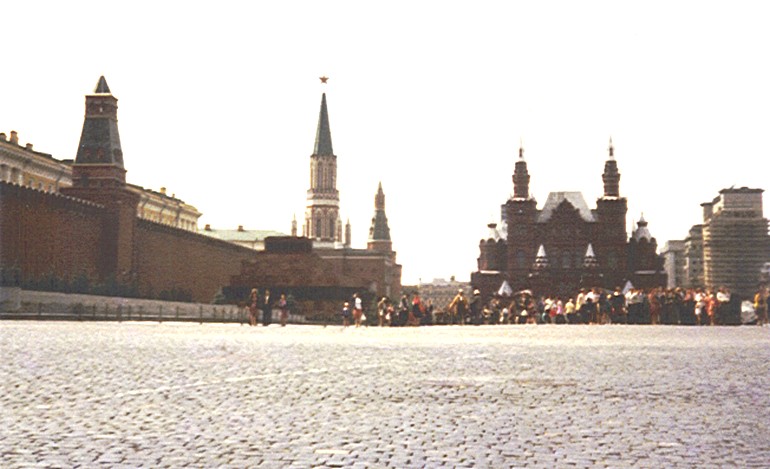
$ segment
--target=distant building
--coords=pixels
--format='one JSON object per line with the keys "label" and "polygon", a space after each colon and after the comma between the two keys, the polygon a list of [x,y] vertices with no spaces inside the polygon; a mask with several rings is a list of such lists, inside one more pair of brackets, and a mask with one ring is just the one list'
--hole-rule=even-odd
{"label": "distant building", "polygon": [[679,240],[672,240],[665,243],[661,250],[661,254],[664,259],[664,266],[667,276],[667,288],[675,288],[683,285],[685,276],[685,259],[684,255],[685,245],[685,241]]}
{"label": "distant building", "polygon": [[204,228],[200,233],[211,237],[243,246],[252,249],[261,251],[265,250],[265,239],[268,237],[277,237],[288,236],[284,233],[271,230],[254,230],[246,229],[240,224],[236,230],[219,229],[213,228],[207,223]]}
{"label": "distant building", "polygon": [[763,189],[739,188],[722,189],[712,201],[701,204],[703,208],[703,248],[704,282],[706,286],[713,287],[724,286],[744,297],[752,295],[758,286],[762,267],[770,258],[770,237],[768,237],[768,220],[763,217],[762,197]]}
{"label": "distant building", "polygon": [[704,287],[703,247],[703,225],[697,224],[690,228],[687,238],[684,241],[684,249],[682,255],[684,259],[684,269],[682,282],[681,286],[688,288]]}
{"label": "distant building", "polygon": [[421,283],[412,289],[418,291],[422,299],[426,300],[430,299],[436,311],[445,311],[447,307],[460,290],[470,299],[472,292],[471,285],[467,282],[461,282],[451,278],[450,280],[440,279],[435,279],[428,283]]}
{"label": "distant building", "polygon": [[68,187],[72,185],[71,169],[72,160],[58,160],[51,155],[33,150],[33,144],[28,143],[24,146],[19,145],[19,137],[17,131],[11,131],[9,139],[5,133],[0,133],[0,181],[3,181],[47,192],[59,192],[60,187]]}
{"label": "distant building", "polygon": [[643,217],[629,240],[626,236],[627,199],[621,196],[619,188],[620,174],[614,156],[614,149],[610,141],[609,156],[605,163],[602,179],[604,186],[603,196],[598,199],[596,209],[590,209],[580,192],[551,192],[542,208],[537,209],[537,202],[529,191],[530,177],[521,147],[513,176],[513,195],[501,208],[501,223],[488,225],[490,233],[479,245],[478,271],[471,274],[471,285],[480,289],[484,298],[490,298],[506,281],[513,290],[533,289],[536,294],[571,295],[580,288],[623,286],[627,280],[637,287],[665,286],[666,280],[662,259],[657,254],[657,243],[650,233]]}

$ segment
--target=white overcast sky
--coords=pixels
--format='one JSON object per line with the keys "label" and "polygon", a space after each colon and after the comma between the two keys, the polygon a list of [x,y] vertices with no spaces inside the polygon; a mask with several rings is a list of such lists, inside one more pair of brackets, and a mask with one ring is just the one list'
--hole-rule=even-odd
{"label": "white overcast sky", "polygon": [[[609,136],[613,138],[621,177],[621,194],[629,199],[628,228],[643,213],[658,244],[685,237],[690,226],[701,221],[700,203],[713,199],[723,187],[768,188],[770,177],[770,16],[765,2],[710,1],[346,2],[327,0],[271,2],[7,2],[2,6],[0,131],[18,130],[21,142],[61,159],[75,157],[84,113],[84,99],[103,74],[119,102],[119,125],[128,181],[156,190],[163,186],[204,213],[199,225],[289,231],[293,214],[302,220],[321,94],[327,92],[333,146],[337,157],[342,220],[351,219],[354,247],[365,247],[378,181],[383,184],[391,233],[406,284],[453,276],[465,281],[476,267],[478,243],[512,191],[511,176],[521,138],[531,177],[531,191],[541,206],[550,191],[582,191],[590,208],[603,191],[601,178]],[[330,76],[329,85],[320,86],[320,75]]]}

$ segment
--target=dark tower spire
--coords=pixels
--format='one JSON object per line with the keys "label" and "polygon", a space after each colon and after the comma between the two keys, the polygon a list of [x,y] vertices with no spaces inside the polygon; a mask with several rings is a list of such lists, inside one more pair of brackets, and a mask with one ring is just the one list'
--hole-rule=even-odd
{"label": "dark tower spire", "polygon": [[611,137],[610,139],[608,150],[609,154],[608,158],[605,163],[602,179],[604,183],[604,197],[619,197],[619,186],[620,174],[618,171],[617,163],[614,157],[614,149]]}
{"label": "dark tower spire", "polygon": [[380,182],[378,187],[378,191],[375,197],[375,212],[372,219],[367,247],[368,250],[390,251],[392,246],[387,218],[385,212],[385,196]]}
{"label": "dark tower spire", "polygon": [[515,168],[513,176],[514,190],[514,198],[519,199],[529,199],[529,186],[530,176],[527,169],[527,165],[523,155],[524,152],[523,145],[520,144],[519,153],[519,159],[515,164]]}
{"label": "dark tower spire", "polygon": [[314,148],[314,155],[333,155],[333,150],[331,136],[328,113],[325,93],[322,94],[322,99]]}

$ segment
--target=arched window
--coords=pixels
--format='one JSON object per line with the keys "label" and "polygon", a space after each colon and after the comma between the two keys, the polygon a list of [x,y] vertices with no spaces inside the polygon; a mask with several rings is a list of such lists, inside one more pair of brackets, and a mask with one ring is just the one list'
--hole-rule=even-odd
{"label": "arched window", "polygon": [[330,218],[329,223],[329,237],[335,239],[336,239],[336,231],[335,220]]}
{"label": "arched window", "polygon": [[323,164],[319,163],[317,163],[316,183],[314,187],[314,188],[319,189],[323,188],[322,187],[323,182],[322,178],[323,174]]}
{"label": "arched window", "polygon": [[323,172],[322,189],[326,191],[329,187],[329,177],[328,168],[325,164],[323,168]]}
{"label": "arched window", "polygon": [[321,217],[317,216],[316,220],[315,229],[315,237],[317,238],[321,238],[322,236],[322,226]]}

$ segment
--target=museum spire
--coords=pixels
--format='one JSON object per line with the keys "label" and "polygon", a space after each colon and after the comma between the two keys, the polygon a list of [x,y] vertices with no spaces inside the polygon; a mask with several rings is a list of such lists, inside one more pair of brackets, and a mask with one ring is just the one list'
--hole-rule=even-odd
{"label": "museum spire", "polygon": [[608,149],[609,156],[605,163],[602,179],[604,184],[604,197],[620,197],[619,190],[620,172],[619,174],[617,163],[614,156],[614,147],[611,138]]}
{"label": "museum spire", "polygon": [[530,176],[527,169],[527,163],[523,156],[524,152],[523,146],[520,142],[519,153],[519,157],[515,164],[514,173],[512,177],[514,186],[514,198],[519,199],[529,199],[529,188]]}

